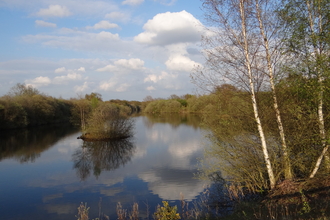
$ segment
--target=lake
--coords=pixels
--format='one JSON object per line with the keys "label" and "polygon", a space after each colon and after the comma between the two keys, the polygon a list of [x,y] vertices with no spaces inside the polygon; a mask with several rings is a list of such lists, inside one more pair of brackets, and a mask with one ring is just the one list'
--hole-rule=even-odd
{"label": "lake", "polygon": [[116,206],[119,201],[124,209],[131,210],[133,203],[137,202],[139,206],[140,217],[147,217],[147,209],[151,217],[161,200],[169,200],[171,205],[179,205],[180,192],[188,202],[197,199],[208,183],[193,177],[197,170],[198,158],[203,157],[203,149],[202,145],[203,131],[200,127],[198,116],[188,115],[184,116],[174,115],[168,116],[149,117],[143,116],[135,117],[135,137],[123,141],[101,142],[85,142],[77,138],[81,134],[79,130],[70,126],[52,126],[29,129],[2,132],[0,138],[0,213],[1,219],[11,220],[30,219],[60,219],[71,220],[76,219],[77,209],[81,202],[86,203],[90,210],[90,219],[97,218],[100,210],[112,219],[116,219]]}

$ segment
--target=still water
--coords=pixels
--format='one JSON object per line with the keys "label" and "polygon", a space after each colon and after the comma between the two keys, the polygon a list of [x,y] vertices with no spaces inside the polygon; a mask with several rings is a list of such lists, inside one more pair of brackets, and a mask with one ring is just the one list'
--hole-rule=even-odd
{"label": "still water", "polygon": [[208,183],[193,177],[197,170],[198,158],[203,156],[203,148],[201,142],[203,134],[202,130],[199,126],[199,120],[197,116],[177,116],[148,117],[144,116],[136,117],[135,134],[133,138],[124,141],[108,142],[84,142],[77,138],[80,134],[79,130],[67,126],[47,127],[25,130],[17,130],[9,132],[2,132],[0,138],[0,218],[8,220],[33,219],[57,219],[74,220],[77,213],[77,208],[82,201],[90,208],[90,218],[97,218],[100,211],[112,219],[116,219],[115,209],[118,202],[126,209],[130,210],[134,202],[139,203],[140,217],[146,217],[148,209],[151,216],[156,206],[163,200],[171,201],[172,205],[177,205],[182,192],[186,200],[191,201],[197,198]]}

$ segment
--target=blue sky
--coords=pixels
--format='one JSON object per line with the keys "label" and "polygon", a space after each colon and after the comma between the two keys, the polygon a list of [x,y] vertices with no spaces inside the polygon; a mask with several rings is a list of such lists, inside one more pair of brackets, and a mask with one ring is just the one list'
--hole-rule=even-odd
{"label": "blue sky", "polygon": [[200,8],[202,3],[198,0],[47,0],[0,0],[0,42],[1,46],[0,55],[0,96],[5,95],[11,87],[18,83],[24,83],[35,87],[42,92],[55,97],[71,98],[93,92],[97,92],[101,94],[104,100],[115,99],[137,100],[142,101],[146,96],[150,95],[155,98],[166,98],[173,94],[181,95],[194,92],[195,87],[190,80],[190,74],[194,66],[203,64],[203,58],[200,52],[200,40],[204,30],[203,23],[203,13]]}

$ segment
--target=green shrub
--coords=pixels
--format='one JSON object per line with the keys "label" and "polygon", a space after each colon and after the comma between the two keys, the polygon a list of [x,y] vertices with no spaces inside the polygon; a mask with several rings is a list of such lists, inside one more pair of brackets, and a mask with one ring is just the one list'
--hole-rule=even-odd
{"label": "green shrub", "polygon": [[133,135],[134,122],[132,118],[129,118],[121,113],[119,108],[115,105],[107,103],[100,103],[98,107],[93,111],[90,117],[87,121],[86,135],[81,138],[90,139],[117,139],[129,137]]}
{"label": "green shrub", "polygon": [[176,220],[180,219],[180,216],[178,212],[177,214],[177,206],[173,206],[173,207],[169,205],[167,201],[162,201],[163,205],[163,207],[158,206],[156,212],[154,214],[154,218],[157,220]]}

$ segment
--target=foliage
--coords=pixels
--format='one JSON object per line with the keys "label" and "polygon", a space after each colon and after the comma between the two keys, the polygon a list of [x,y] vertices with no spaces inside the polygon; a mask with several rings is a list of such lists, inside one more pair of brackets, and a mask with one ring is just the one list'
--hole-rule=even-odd
{"label": "foliage", "polygon": [[[210,143],[205,152],[205,158],[201,161],[202,167],[202,175],[206,176],[211,176],[215,173],[220,171],[227,179],[236,183],[242,188],[247,187],[250,191],[259,192],[260,190],[267,189],[268,182],[265,167],[261,155],[260,144],[256,137],[256,132],[252,112],[247,93],[237,90],[225,90],[227,89],[209,95],[214,100],[204,107],[203,116],[203,126],[209,130],[207,137]],[[286,132],[294,176],[298,178],[307,178],[319,153],[322,149],[318,128],[318,119],[314,109],[318,108],[313,96],[314,90],[314,80],[305,78],[298,75],[291,75],[287,78],[283,79],[277,84],[277,88],[280,108],[282,113],[283,125]],[[272,99],[270,92],[258,92],[258,100],[261,119],[265,126],[266,138],[269,147],[272,165],[274,170],[275,177],[277,181],[282,181],[284,177],[282,164],[280,159],[281,157],[280,141],[277,130],[275,115],[271,114],[273,110],[271,105]],[[329,117],[330,91],[328,87],[325,91],[325,122],[329,123]],[[320,175],[328,173],[324,165],[320,171]],[[202,100],[207,100],[205,96]]]}
{"label": "foliage", "polygon": [[170,113],[179,113],[182,109],[182,105],[179,101],[175,100],[157,100],[149,103],[144,110],[144,112],[153,113],[159,113],[163,112]]}
{"label": "foliage", "polygon": [[[17,128],[64,122],[70,122],[76,126],[80,126],[84,129],[86,129],[87,122],[92,116],[93,112],[105,103],[99,93],[86,94],[84,98],[80,97],[68,100],[58,99],[44,94],[37,90],[37,89],[27,85],[18,83],[18,84],[11,88],[7,95],[0,97],[0,129]],[[133,101],[130,102],[122,100],[112,100],[106,103],[111,103],[115,108],[119,110],[121,116],[125,115],[129,115],[133,113],[138,113],[141,109],[140,104],[142,103]]]}
{"label": "foliage", "polygon": [[32,86],[19,83],[16,84],[16,85],[11,88],[8,94],[8,95],[13,97],[16,96],[28,96],[39,95],[41,94],[37,89],[32,87]]}
{"label": "foliage", "polygon": [[59,99],[44,95],[34,88],[22,84],[18,84],[11,89],[10,95],[0,97],[0,105],[3,107],[0,110],[0,129],[10,128],[14,128],[32,126],[55,123],[66,121],[68,121],[71,115],[70,110],[73,104],[68,101]]}
{"label": "foliage", "polygon": [[[203,39],[206,59],[205,69],[197,69],[192,77],[197,86],[211,93],[205,97],[196,97],[188,103],[187,109],[191,111],[202,109],[205,126],[210,129],[209,138],[211,143],[206,155],[205,161],[210,163],[205,168],[206,175],[221,171],[231,180],[243,187],[247,187],[255,191],[269,187],[274,189],[276,181],[294,178],[313,178],[315,174],[323,175],[330,171],[329,143],[329,68],[330,58],[329,53],[330,5],[328,0],[245,1],[241,0],[229,1],[205,0],[203,3],[206,19],[213,26],[207,30],[212,31],[215,35],[205,35]],[[231,82],[240,89],[244,89],[249,92],[240,91],[229,85],[220,85],[225,82]],[[248,104],[247,99],[249,94],[252,98],[252,103]],[[262,86],[266,79],[268,87]],[[264,174],[267,166],[268,177]],[[260,155],[264,154],[264,162]],[[212,96],[211,101],[205,101]]]}
{"label": "foliage", "polygon": [[94,139],[98,140],[107,139],[118,139],[130,137],[133,135],[134,121],[132,118],[127,117],[123,111],[120,111],[120,108],[115,105],[107,103],[101,103],[91,114],[86,123],[85,134],[81,137],[84,139]]}
{"label": "foliage", "polygon": [[160,220],[176,220],[180,219],[180,216],[178,212],[177,214],[177,206],[170,206],[168,202],[166,201],[162,201],[163,205],[162,207],[160,206],[158,206],[156,212],[154,213],[155,217],[155,219]]}

